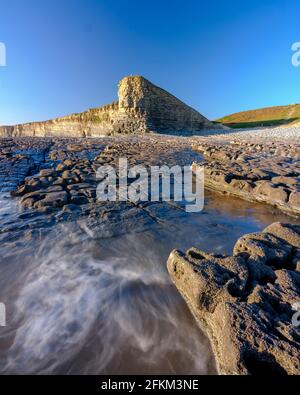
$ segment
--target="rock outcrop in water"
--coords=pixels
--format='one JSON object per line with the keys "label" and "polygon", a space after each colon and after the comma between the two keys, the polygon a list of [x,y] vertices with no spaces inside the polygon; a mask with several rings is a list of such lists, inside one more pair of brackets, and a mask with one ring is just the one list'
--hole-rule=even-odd
{"label": "rock outcrop in water", "polygon": [[233,249],[233,256],[228,257],[206,253],[195,248],[191,248],[184,254],[176,250],[171,253],[167,265],[171,278],[186,301],[191,311],[201,327],[208,333],[216,359],[220,374],[300,374],[300,327],[299,314],[295,310],[299,308],[300,296],[300,225],[273,223],[262,232],[245,235],[238,240]]}
{"label": "rock outcrop in water", "polygon": [[55,119],[43,122],[36,122],[17,125],[0,127],[0,136],[12,137],[29,136],[38,136],[93,137],[121,133],[125,134],[138,133],[143,133],[151,131],[163,133],[169,132],[182,134],[193,133],[206,129],[223,129],[222,125],[211,122],[195,110],[188,106],[166,91],[154,85],[143,77],[137,76],[132,77],[125,77],[119,83],[118,101],[106,106],[89,110],[85,112]]}

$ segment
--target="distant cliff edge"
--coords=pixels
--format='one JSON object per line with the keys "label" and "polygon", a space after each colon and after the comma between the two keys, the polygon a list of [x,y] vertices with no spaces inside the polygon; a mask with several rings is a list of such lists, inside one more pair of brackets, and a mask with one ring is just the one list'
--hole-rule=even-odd
{"label": "distant cliff edge", "polygon": [[118,96],[119,100],[109,105],[93,109],[80,113],[57,118],[49,121],[28,123],[11,126],[0,126],[0,136],[5,137],[30,136],[43,137],[47,136],[66,137],[95,137],[104,135],[142,133],[149,132],[187,134],[200,132],[204,129],[224,129],[223,125],[211,122],[195,110],[188,106],[166,91],[156,86],[141,76],[130,76],[122,79],[119,83]]}

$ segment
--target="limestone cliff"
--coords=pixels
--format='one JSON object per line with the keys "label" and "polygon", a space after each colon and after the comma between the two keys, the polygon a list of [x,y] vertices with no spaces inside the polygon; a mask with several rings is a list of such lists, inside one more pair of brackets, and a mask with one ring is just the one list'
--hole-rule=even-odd
{"label": "limestone cliff", "polygon": [[10,126],[6,126],[0,127],[0,136],[32,136],[91,137],[121,133],[127,134],[136,133],[143,133],[151,131],[162,133],[176,133],[180,134],[195,133],[204,129],[221,129],[222,125],[211,122],[195,110],[185,104],[169,93],[153,84],[141,76],[124,77],[119,83],[119,89],[118,94],[119,100],[109,105],[93,109],[80,113],[58,118],[43,122],[35,122]]}

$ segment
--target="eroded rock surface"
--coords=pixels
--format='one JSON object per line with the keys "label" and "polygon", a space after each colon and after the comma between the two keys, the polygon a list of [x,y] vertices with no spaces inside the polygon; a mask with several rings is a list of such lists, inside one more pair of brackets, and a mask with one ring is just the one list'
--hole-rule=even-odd
{"label": "eroded rock surface", "polygon": [[42,211],[46,210],[59,209],[72,210],[74,205],[80,206],[89,204],[91,209],[94,205],[99,203],[96,198],[96,189],[98,181],[96,175],[97,169],[103,165],[114,166],[118,172],[119,158],[127,158],[128,167],[140,164],[147,166],[176,163],[180,163],[180,159],[176,155],[189,146],[187,142],[165,138],[148,137],[144,139],[135,138],[114,140],[104,139],[72,142],[72,140],[53,140],[46,160],[37,173],[25,178],[16,190],[12,191],[12,196],[20,196],[22,205]]}
{"label": "eroded rock surface", "polygon": [[[144,164],[147,168],[151,165],[158,165],[191,164],[196,155],[191,150],[189,141],[181,138],[155,135],[131,136],[106,137],[95,139],[45,139],[36,138],[4,139],[0,140],[0,152],[6,153],[8,141],[10,145],[10,157],[14,158],[22,145],[30,147],[31,152],[39,152],[38,147],[44,147],[43,156],[38,156],[39,160],[35,161],[35,157],[28,153],[26,160],[31,165],[26,167],[24,173],[20,172],[18,162],[13,159],[5,162],[5,171],[15,175],[14,183],[10,184],[10,191],[21,213],[15,212],[17,218],[13,221],[7,219],[0,229],[0,241],[4,242],[20,236],[23,232],[25,238],[27,234],[42,228],[67,221],[84,220],[86,225],[95,232],[95,237],[105,238],[122,234],[132,231],[140,231],[158,222],[163,221],[164,212],[170,210],[180,215],[184,209],[174,202],[155,202],[147,201],[138,203],[129,201],[98,201],[96,194],[96,189],[99,181],[96,176],[97,169],[102,165],[109,165],[115,167],[118,172],[119,158],[128,158],[128,169],[134,165]],[[7,187],[6,180],[2,185],[0,180],[0,188]]]}
{"label": "eroded rock surface", "polygon": [[174,250],[169,257],[167,265],[172,280],[186,301],[191,311],[201,327],[208,333],[216,359],[218,369],[221,374],[300,374],[300,325],[293,325],[293,318],[300,299],[300,225],[273,223],[262,232],[245,235],[239,239],[234,247],[232,256],[222,256],[208,253],[192,248],[185,253]]}
{"label": "eroded rock surface", "polygon": [[205,184],[207,188],[248,200],[253,201],[263,202],[279,208],[288,213],[298,216],[300,215],[300,144],[291,144],[284,142],[277,142],[269,143],[263,142],[252,143],[245,141],[234,141],[230,143],[223,142],[195,144],[194,149],[203,154],[205,160],[193,163],[194,168],[204,165],[205,173]]}
{"label": "eroded rock surface", "polygon": [[0,146],[0,192],[5,192],[14,190],[20,184],[24,181],[25,177],[29,176],[33,172],[37,170],[44,161],[51,144],[48,140],[38,141],[37,140],[33,146],[31,140],[15,139],[2,139]]}

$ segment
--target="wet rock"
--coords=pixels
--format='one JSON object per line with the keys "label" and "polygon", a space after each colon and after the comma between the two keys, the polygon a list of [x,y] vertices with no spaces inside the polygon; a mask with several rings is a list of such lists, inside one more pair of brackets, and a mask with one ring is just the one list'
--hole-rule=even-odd
{"label": "wet rock", "polygon": [[293,304],[300,301],[300,274],[293,263],[294,258],[298,259],[300,240],[300,227],[295,225],[274,223],[261,232],[244,236],[237,241],[232,257],[220,257],[193,249],[189,250],[184,254],[175,250],[170,254],[167,265],[172,280],[186,301],[191,311],[199,324],[207,333],[210,339],[215,356],[219,372],[223,374],[283,375],[288,374],[300,374],[300,329],[292,325]]}
{"label": "wet rock", "polygon": [[42,207],[48,206],[53,207],[62,207],[66,204],[68,203],[68,194],[64,191],[60,191],[62,192],[54,192],[46,193],[44,198],[34,203],[34,207],[38,209]]}
{"label": "wet rock", "polygon": [[53,185],[57,185],[61,186],[64,185],[65,181],[63,178],[59,177],[57,178],[53,181]]}
{"label": "wet rock", "polygon": [[76,196],[71,196],[71,204],[78,205],[83,205],[89,203],[89,201],[87,197],[80,195],[74,195]]}
{"label": "wet rock", "polygon": [[77,204],[67,204],[66,206],[65,204],[62,210],[64,212],[71,213],[75,212],[80,211],[80,206],[79,208]]}
{"label": "wet rock", "polygon": [[43,199],[45,197],[46,193],[44,190],[37,190],[39,191],[30,192],[25,194],[21,199],[21,203],[26,207],[30,207],[34,205],[34,203],[38,201]]}
{"label": "wet rock", "polygon": [[205,187],[222,193],[239,197],[246,200],[267,203],[295,216],[300,216],[300,200],[299,196],[300,190],[300,174],[299,170],[300,166],[300,145],[280,142],[276,148],[273,143],[256,144],[243,141],[229,143],[225,142],[217,143],[212,142],[193,145],[193,149],[204,153],[205,160],[193,163],[193,170],[200,166],[204,166],[205,176]]}
{"label": "wet rock", "polygon": [[65,170],[62,174],[62,176],[61,174],[62,179],[66,180],[71,179],[73,175],[69,170]]}
{"label": "wet rock", "polygon": [[71,168],[73,165],[73,161],[69,159],[65,159],[67,160],[64,160],[63,164],[69,168]]}
{"label": "wet rock", "polygon": [[44,160],[44,155],[48,145],[49,144],[47,140],[43,141],[39,141],[34,144],[30,141],[20,139],[16,139],[9,141],[6,139],[1,139],[0,144],[0,192],[3,192],[15,190],[35,168],[39,167]]}
{"label": "wet rock", "polygon": [[40,174],[39,172],[40,177],[47,177],[54,176],[56,175],[56,171],[53,169],[44,169],[40,170]]}
{"label": "wet rock", "polygon": [[71,184],[67,186],[67,190],[71,191],[73,190],[86,189],[91,187],[92,186],[88,183],[80,183],[76,184]]}
{"label": "wet rock", "polygon": [[67,170],[69,170],[70,167],[68,166],[64,163],[61,163],[57,165],[56,170],[59,172],[63,172]]}
{"label": "wet rock", "polygon": [[11,195],[14,196],[22,196],[31,192],[38,190],[39,187],[37,183],[36,184],[36,185],[29,184],[25,184],[19,187],[17,190],[11,191]]}

